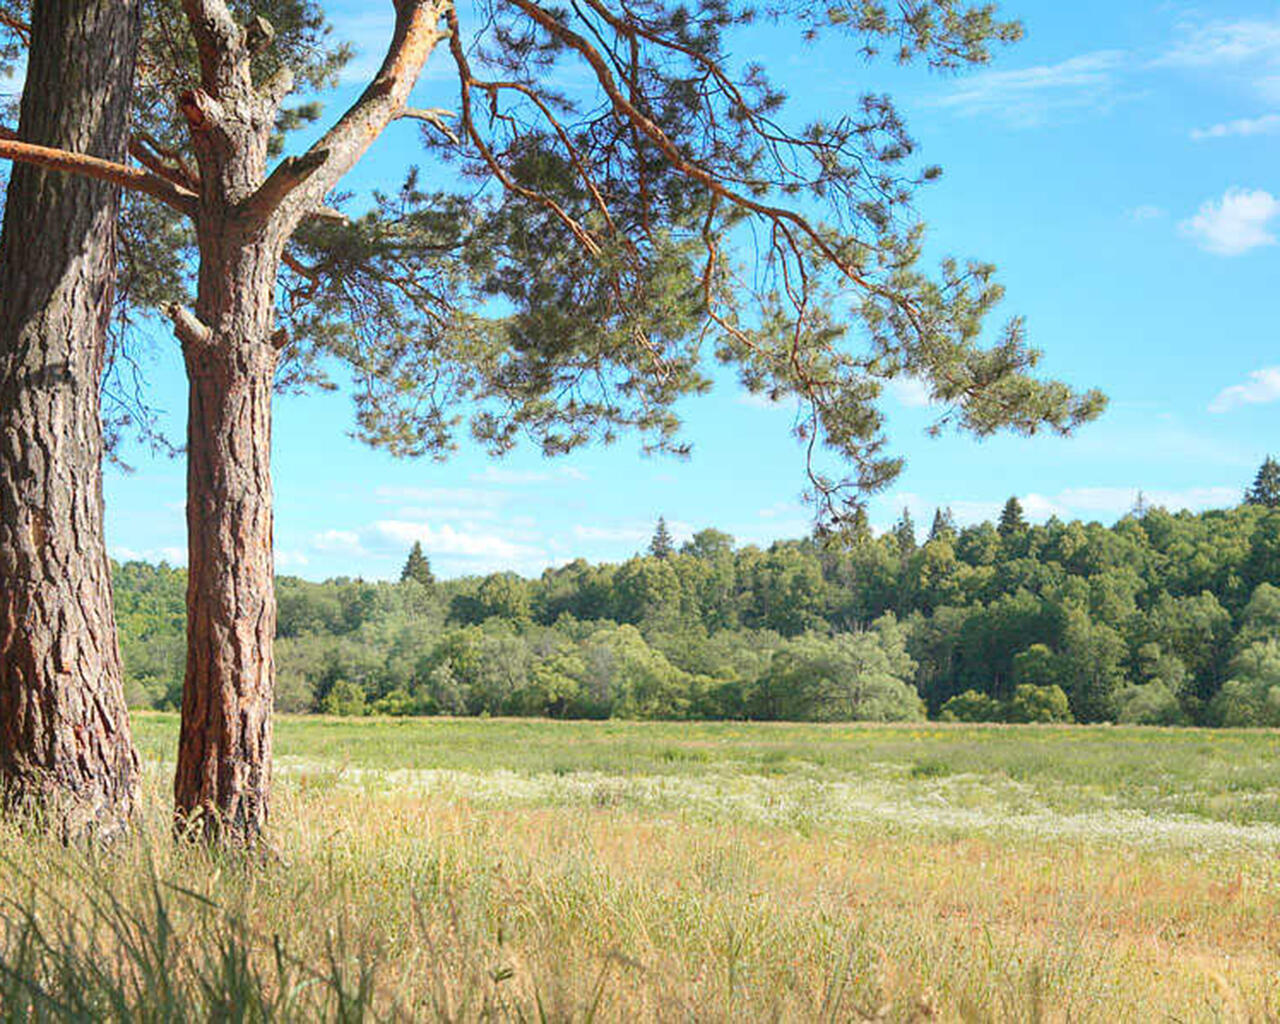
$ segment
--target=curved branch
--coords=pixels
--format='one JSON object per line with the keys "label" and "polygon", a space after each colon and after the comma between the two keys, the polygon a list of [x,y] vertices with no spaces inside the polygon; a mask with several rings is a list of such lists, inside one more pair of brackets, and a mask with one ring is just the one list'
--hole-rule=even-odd
{"label": "curved branch", "polygon": [[197,198],[194,193],[154,173],[95,157],[18,141],[12,132],[5,130],[0,133],[0,158],[28,164],[50,170],[66,172],[107,182],[132,191],[147,194],[180,212],[191,216],[195,215]]}
{"label": "curved branch", "polygon": [[785,222],[792,224],[836,267],[852,282],[870,293],[879,294],[883,291],[864,278],[832,249],[826,239],[801,215],[792,210],[762,203],[729,188],[712,172],[685,157],[678,147],[658,124],[637,107],[620,89],[610,67],[596,47],[532,0],[511,0],[512,4],[552,36],[581,55],[591,67],[599,84],[620,116],[633,124],[654,143],[667,160],[677,171],[737,206],[768,218],[776,223]]}

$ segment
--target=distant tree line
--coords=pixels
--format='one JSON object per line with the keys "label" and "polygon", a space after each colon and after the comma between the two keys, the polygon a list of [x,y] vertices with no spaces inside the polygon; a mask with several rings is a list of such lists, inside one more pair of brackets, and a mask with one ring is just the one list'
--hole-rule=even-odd
{"label": "distant tree line", "polygon": [[[1030,526],[1014,498],[996,521],[958,529],[948,510],[940,509],[922,538],[906,512],[890,532],[833,544],[809,539],[740,547],[725,533],[707,528],[679,547],[661,522],[648,552],[620,564],[568,563],[531,580],[507,573],[437,582],[422,547],[413,547],[399,582],[279,580],[279,707],[283,710],[354,714],[536,715],[586,717],[908,720],[931,716],[966,721],[1113,721],[1157,724],[1280,725],[1280,466],[1268,459],[1240,507],[1202,513],[1170,512],[1141,500],[1114,526],[1057,520]],[[115,566],[115,591],[131,704],[171,708],[181,698],[185,572],[136,562]]]}

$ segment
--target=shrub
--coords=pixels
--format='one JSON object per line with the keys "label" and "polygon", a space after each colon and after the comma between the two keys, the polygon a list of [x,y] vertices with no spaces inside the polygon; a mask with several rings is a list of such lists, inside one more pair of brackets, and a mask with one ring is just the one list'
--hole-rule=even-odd
{"label": "shrub", "polygon": [[1188,723],[1188,718],[1172,688],[1158,679],[1148,683],[1123,687],[1116,695],[1117,721],[1128,724],[1163,725],[1183,725]]}
{"label": "shrub", "polygon": [[970,689],[947,700],[941,707],[939,718],[943,721],[968,722],[995,722],[1004,720],[1004,708],[1000,701],[986,694]]}
{"label": "shrub", "polygon": [[345,680],[337,680],[321,703],[321,713],[341,716],[356,717],[367,714],[366,698],[363,689],[356,684]]}
{"label": "shrub", "polygon": [[1059,685],[1039,686],[1028,684],[1023,684],[1016,687],[1014,695],[1007,705],[1006,719],[1011,722],[1026,723],[1070,722],[1074,720],[1071,713],[1067,696]]}

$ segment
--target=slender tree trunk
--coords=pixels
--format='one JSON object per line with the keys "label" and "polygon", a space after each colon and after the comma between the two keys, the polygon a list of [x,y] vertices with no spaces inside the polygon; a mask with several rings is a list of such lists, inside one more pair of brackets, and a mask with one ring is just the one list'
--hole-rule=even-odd
{"label": "slender tree trunk", "polygon": [[260,182],[267,138],[260,126],[246,131],[238,146],[206,161],[224,170],[223,188],[207,193],[198,216],[201,257],[195,330],[180,331],[189,380],[187,525],[189,550],[187,658],[174,803],[180,832],[246,845],[256,842],[267,823],[271,760],[275,625],[272,489],[270,472],[272,391],[278,354],[272,340],[274,285],[285,237],[270,219],[245,218],[236,207],[246,186]]}
{"label": "slender tree trunk", "polygon": [[[99,391],[111,305],[118,189],[101,182],[20,165],[13,168],[0,243],[0,786],[7,806],[36,811],[63,839],[110,838],[126,828],[136,800],[138,764],[130,736],[113,615],[110,567],[104,544]],[[116,160],[124,159],[133,70],[140,28],[137,0],[37,0],[33,8],[31,44],[18,133],[25,141]]]}

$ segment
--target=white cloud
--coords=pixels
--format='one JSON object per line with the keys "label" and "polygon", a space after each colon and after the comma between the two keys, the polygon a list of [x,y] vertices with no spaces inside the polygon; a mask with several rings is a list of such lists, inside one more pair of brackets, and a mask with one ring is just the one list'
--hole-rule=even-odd
{"label": "white cloud", "polygon": [[277,570],[288,568],[304,568],[311,562],[305,553],[298,551],[275,550],[275,563]]}
{"label": "white cloud", "polygon": [[353,531],[337,529],[329,529],[313,534],[310,543],[313,550],[326,554],[347,555],[363,555],[367,553],[361,543],[359,534]]}
{"label": "white cloud", "polygon": [[[623,523],[603,526],[585,525],[573,525],[572,532],[575,539],[581,541],[613,543],[647,543],[652,537],[657,520],[653,522],[639,523]],[[676,520],[667,520],[667,527],[676,543],[681,543],[691,538],[695,531],[691,524]]]}
{"label": "white cloud", "polygon": [[1126,215],[1130,220],[1140,223],[1162,219],[1167,215],[1167,211],[1158,206],[1150,204],[1142,204],[1127,211]]}
{"label": "white cloud", "polygon": [[515,543],[497,534],[457,528],[447,523],[437,527],[426,523],[397,520],[382,520],[373,524],[370,531],[369,543],[398,548],[406,547],[419,541],[428,553],[473,558],[481,558],[502,563],[521,561],[540,553],[534,549]]}
{"label": "white cloud", "polygon": [[1273,113],[1253,118],[1242,118],[1216,124],[1204,129],[1196,129],[1191,132],[1191,138],[1196,141],[1201,141],[1231,137],[1247,137],[1280,132],[1280,114]]}
{"label": "white cloud", "polygon": [[794,519],[805,511],[802,506],[793,501],[782,500],[775,503],[758,511],[758,516],[763,519],[772,519],[787,518]]}
{"label": "white cloud", "polygon": [[1280,216],[1280,201],[1265,190],[1233,187],[1226,190],[1221,199],[1210,199],[1203,204],[1195,215],[1179,224],[1179,229],[1205,250],[1220,255],[1238,255],[1259,247],[1275,244],[1276,238],[1268,229],[1271,221]]}
{"label": "white cloud", "polygon": [[1273,61],[1280,58],[1280,20],[1242,19],[1184,26],[1182,39],[1153,63],[1158,66],[1201,68],[1237,65],[1258,61]]}
{"label": "white cloud", "polygon": [[509,495],[497,491],[474,488],[434,487],[396,487],[385,486],[375,488],[374,494],[377,499],[384,502],[405,500],[430,504],[445,504],[476,507],[488,507],[503,504],[509,500]]}
{"label": "white cloud", "polygon": [[[1091,487],[1067,488],[1050,495],[1033,492],[1019,495],[1018,499],[1028,520],[1032,522],[1043,522],[1053,516],[1063,519],[1114,520],[1128,513],[1134,507],[1140,489],[1147,503],[1174,511],[1185,509],[1196,511],[1233,505],[1240,499],[1238,487],[1208,486],[1178,490],[1129,487]],[[876,522],[877,529],[888,530],[896,520],[904,506],[909,509],[916,524],[918,534],[922,537],[932,520],[935,506],[914,493],[899,493],[883,500],[885,504]],[[997,519],[1007,498],[990,500],[958,500],[947,503],[959,525],[965,526]]]}
{"label": "white cloud", "polygon": [[1124,51],[1106,50],[1081,55],[1056,63],[1020,69],[982,72],[963,79],[953,91],[937,100],[936,104],[970,116],[993,116],[1025,126],[1040,124],[1052,111],[1083,108],[1094,109],[1109,107],[1117,99],[1116,73],[1127,61]]}
{"label": "white cloud", "polygon": [[124,546],[113,546],[109,549],[112,557],[121,562],[142,561],[151,563],[164,562],[177,567],[184,567],[187,562],[187,552],[184,547],[176,546],[163,546],[140,550]]}
{"label": "white cloud", "polygon": [[499,485],[520,485],[566,481],[582,482],[589,479],[586,473],[574,467],[562,465],[553,471],[541,470],[516,470],[503,467],[487,466],[484,471],[472,475],[471,480],[478,482]]}
{"label": "white cloud", "polygon": [[393,514],[394,518],[408,520],[497,520],[513,496],[507,490],[458,487],[379,487],[374,490],[375,497],[381,504],[399,505]]}
{"label": "white cloud", "polygon": [[618,527],[605,527],[574,525],[572,532],[577,539],[591,541],[629,541],[636,542],[646,539],[651,536],[653,527],[645,527],[626,526]]}
{"label": "white cloud", "polygon": [[1280,399],[1280,365],[1252,371],[1247,382],[1226,387],[1218,393],[1208,407],[1211,413],[1223,413],[1242,405],[1271,403]]}
{"label": "white cloud", "polygon": [[911,408],[923,408],[928,406],[933,402],[928,385],[917,377],[900,377],[889,381],[885,385],[884,390],[901,405]]}

